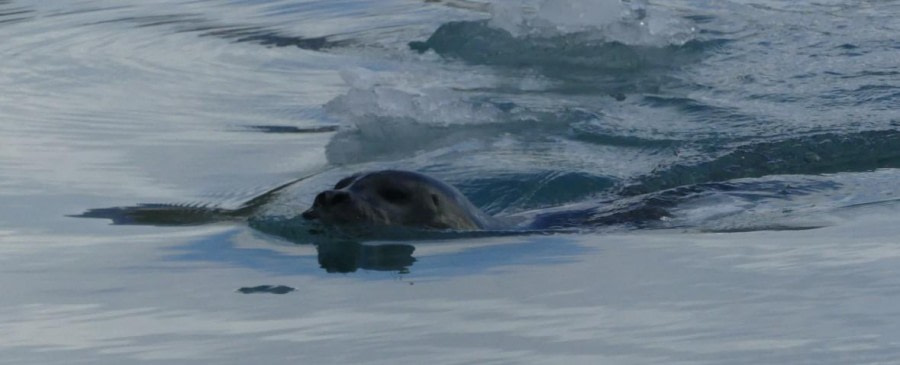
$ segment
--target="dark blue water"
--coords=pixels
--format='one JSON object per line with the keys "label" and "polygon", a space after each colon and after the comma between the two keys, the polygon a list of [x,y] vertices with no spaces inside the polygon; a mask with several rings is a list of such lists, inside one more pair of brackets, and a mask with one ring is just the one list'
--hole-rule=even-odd
{"label": "dark blue water", "polygon": [[[900,194],[900,1],[749,2],[568,0],[482,3],[465,1],[34,1],[0,0],[0,288],[0,363],[289,363],[324,362],[371,363],[888,363],[900,356],[897,204]],[[323,240],[294,217],[310,205],[315,194],[353,172],[393,168],[421,171],[454,185],[486,213],[551,229],[506,232],[389,235],[355,240]]]}

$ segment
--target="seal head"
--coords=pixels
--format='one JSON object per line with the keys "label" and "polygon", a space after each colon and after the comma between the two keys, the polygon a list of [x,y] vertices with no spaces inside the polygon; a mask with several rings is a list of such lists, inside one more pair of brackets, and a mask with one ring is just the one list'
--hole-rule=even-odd
{"label": "seal head", "polygon": [[415,172],[396,170],[385,170],[356,174],[341,180],[331,189],[318,194],[312,207],[301,215],[308,220],[318,220],[326,224],[350,225],[402,226],[435,229],[476,230],[487,228],[489,217],[479,210],[464,196],[451,186],[433,178]]}

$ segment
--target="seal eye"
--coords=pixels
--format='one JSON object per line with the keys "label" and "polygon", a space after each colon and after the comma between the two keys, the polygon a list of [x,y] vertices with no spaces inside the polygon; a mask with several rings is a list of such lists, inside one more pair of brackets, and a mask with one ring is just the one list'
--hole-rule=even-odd
{"label": "seal eye", "polygon": [[383,189],[379,191],[379,195],[386,200],[393,203],[400,203],[405,202],[409,197],[406,191],[394,188],[386,188],[388,189]]}

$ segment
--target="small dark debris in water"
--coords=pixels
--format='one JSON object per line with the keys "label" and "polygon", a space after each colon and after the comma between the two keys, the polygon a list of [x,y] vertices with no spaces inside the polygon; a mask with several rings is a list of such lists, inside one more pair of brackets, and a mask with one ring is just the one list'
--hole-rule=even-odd
{"label": "small dark debris in water", "polygon": [[255,294],[259,293],[278,294],[286,294],[295,290],[294,288],[282,285],[275,286],[269,285],[259,285],[261,286],[249,287],[242,287],[236,291],[245,294]]}
{"label": "small dark debris in water", "polygon": [[622,101],[626,100],[626,95],[623,93],[613,93],[609,95],[614,98],[617,101]]}
{"label": "small dark debris in water", "polygon": [[496,107],[503,112],[509,112],[513,110],[516,106],[516,104],[511,102],[500,102],[496,103],[492,103],[492,105]]}
{"label": "small dark debris in water", "polygon": [[337,130],[339,126],[327,126],[303,128],[291,126],[265,125],[261,125],[257,126],[250,126],[249,128],[265,133],[277,133],[281,134],[294,133],[300,134],[321,133],[333,132]]}
{"label": "small dark debris in water", "polygon": [[748,232],[771,231],[802,231],[823,228],[823,226],[795,226],[773,225],[772,226],[746,227],[728,227],[708,229],[701,230],[701,231],[711,233],[741,233]]}

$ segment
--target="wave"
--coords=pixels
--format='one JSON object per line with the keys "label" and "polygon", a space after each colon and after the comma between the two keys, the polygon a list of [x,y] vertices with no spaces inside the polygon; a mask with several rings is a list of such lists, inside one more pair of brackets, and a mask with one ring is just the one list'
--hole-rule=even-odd
{"label": "wave", "polygon": [[835,173],[871,171],[882,168],[900,168],[900,130],[878,130],[843,134],[829,133],[785,139],[780,141],[756,143],[741,146],[710,160],[689,164],[680,164],[661,168],[639,179],[634,183],[623,188],[621,192],[622,196],[634,196],[677,187],[744,178],[791,174],[814,175]]}
{"label": "wave", "polygon": [[538,2],[495,3],[490,6],[491,18],[486,20],[448,22],[442,25],[425,41],[411,42],[409,46],[420,53],[431,50],[446,58],[458,59],[471,64],[539,68],[544,72],[566,75],[576,70],[587,70],[611,73],[631,72],[659,68],[668,68],[693,61],[708,43],[696,40],[696,30],[687,18],[681,18],[660,7],[654,7],[643,1],[595,0],[546,0]]}
{"label": "wave", "polygon": [[462,60],[471,64],[513,67],[536,67],[548,72],[570,72],[574,70],[589,70],[605,72],[635,72],[648,69],[673,67],[696,61],[703,50],[720,44],[724,41],[708,41],[692,40],[676,45],[655,45],[629,44],[596,36],[592,33],[576,33],[537,37],[517,37],[505,30],[492,27],[489,21],[459,21],[442,24],[426,41],[409,43],[410,48],[419,52],[431,50],[444,57]]}
{"label": "wave", "polygon": [[0,26],[8,25],[21,22],[28,21],[36,17],[36,15],[34,10],[23,7],[7,7],[12,1],[0,1]]}
{"label": "wave", "polygon": [[533,173],[520,173],[498,174],[494,176],[470,179],[454,184],[462,192],[475,204],[489,214],[505,213],[509,210],[513,211],[549,207],[586,200],[614,186],[618,181],[610,177],[593,175],[585,172],[555,171],[541,171]]}
{"label": "wave", "polygon": [[102,21],[97,24],[122,22],[136,24],[138,28],[168,26],[176,33],[196,33],[201,37],[214,37],[231,41],[237,43],[252,43],[270,47],[295,47],[307,50],[319,51],[347,45],[349,41],[343,40],[335,40],[330,36],[312,37],[306,37],[287,35],[268,27],[251,25],[227,25],[217,24],[195,14],[163,14],[165,15],[133,16]]}
{"label": "wave", "polygon": [[659,46],[673,44],[682,44],[691,39],[696,29],[685,20],[681,19],[666,8],[652,5],[643,0],[544,0],[509,3],[497,2],[490,6],[490,25],[495,28],[504,30],[519,38],[526,37],[532,38],[549,37],[570,34],[584,34],[593,38],[633,45]]}

